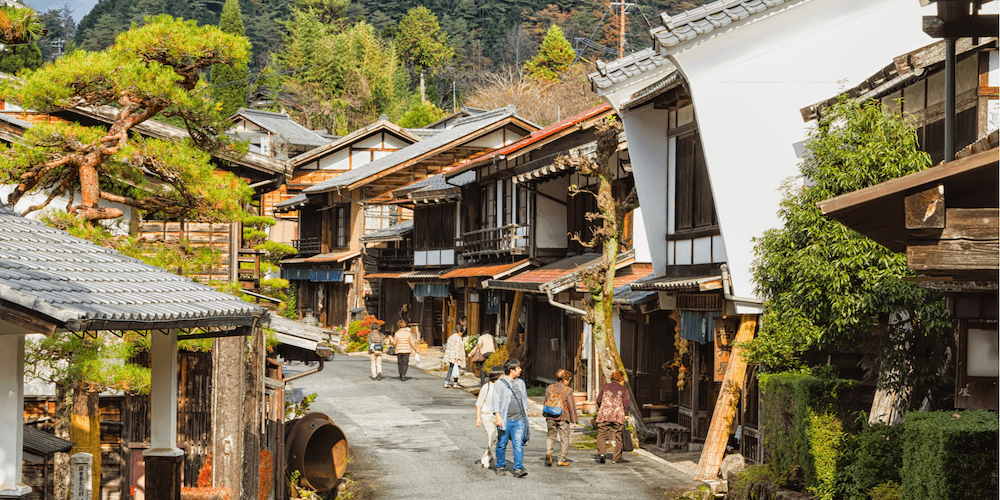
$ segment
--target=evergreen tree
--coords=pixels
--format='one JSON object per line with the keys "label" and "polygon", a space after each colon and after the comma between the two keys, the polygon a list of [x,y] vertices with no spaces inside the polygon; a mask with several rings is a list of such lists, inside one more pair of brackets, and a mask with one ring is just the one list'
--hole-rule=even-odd
{"label": "evergreen tree", "polygon": [[562,76],[573,62],[575,58],[575,53],[570,44],[564,36],[560,27],[553,24],[547,32],[536,56],[525,64],[525,69],[528,75],[536,79],[553,82],[558,82]]}
{"label": "evergreen tree", "polygon": [[12,46],[6,48],[5,52],[0,57],[0,72],[11,74],[17,74],[23,69],[36,69],[42,65],[42,55],[37,43],[33,42],[29,44]]}
{"label": "evergreen tree", "polygon": [[441,30],[437,17],[423,5],[409,10],[400,22],[396,39],[396,43],[403,59],[414,68],[418,74],[426,69],[438,67],[454,57],[454,50],[449,46],[447,34]]}
{"label": "evergreen tree", "polygon": [[38,46],[42,55],[43,61],[53,60],[57,54],[71,53],[74,47],[74,37],[76,29],[76,24],[72,16],[72,11],[67,4],[60,9],[51,9],[40,15],[40,19],[47,29],[46,35],[38,40]]}
{"label": "evergreen tree", "polygon": [[[246,105],[249,83],[248,79],[249,75],[246,61],[227,64],[217,64],[211,67],[211,94],[220,107],[222,115],[228,117],[233,115],[241,107]],[[242,14],[238,0],[226,0],[220,18],[219,28],[222,32],[245,38]]]}

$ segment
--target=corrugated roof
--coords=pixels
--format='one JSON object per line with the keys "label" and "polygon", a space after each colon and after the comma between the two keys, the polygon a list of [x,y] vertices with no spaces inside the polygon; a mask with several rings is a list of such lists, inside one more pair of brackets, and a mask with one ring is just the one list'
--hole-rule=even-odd
{"label": "corrugated roof", "polygon": [[443,279],[474,277],[490,277],[495,279],[530,265],[529,259],[523,259],[514,263],[491,264],[468,264],[456,267],[449,270],[439,277]]}
{"label": "corrugated roof", "polygon": [[250,326],[265,313],[262,308],[188,279],[119,254],[115,252],[0,208],[0,298],[49,318],[48,321],[72,331],[87,331],[107,329],[130,329],[134,330],[220,326]]}
{"label": "corrugated roof", "polygon": [[362,253],[359,251],[349,251],[345,252],[335,252],[319,254],[311,257],[305,258],[303,262],[312,263],[324,263],[343,262],[359,256]]}
{"label": "corrugated roof", "polygon": [[409,271],[393,271],[391,272],[382,272],[366,273],[365,276],[366,279],[371,278],[379,278],[383,279],[388,278],[400,278],[404,274],[411,272]]}
{"label": "corrugated roof", "polygon": [[629,285],[632,290],[643,291],[698,291],[721,290],[722,286],[722,279],[721,275],[711,275],[709,276],[683,277],[664,277],[641,281],[634,282]]}
{"label": "corrugated roof", "polygon": [[229,120],[241,117],[255,124],[265,130],[279,136],[288,143],[297,145],[316,146],[325,145],[330,141],[313,132],[307,128],[290,119],[289,115],[282,113],[271,112],[244,108],[240,108]]}
{"label": "corrugated roof", "polygon": [[409,161],[430,153],[448,144],[474,134],[478,131],[510,118],[517,118],[528,125],[535,126],[529,122],[517,116],[516,108],[510,106],[476,115],[460,118],[454,127],[399,150],[387,156],[375,160],[359,168],[349,171],[305,189],[303,192],[310,194],[322,193],[350,185]]}
{"label": "corrugated roof", "polygon": [[417,189],[411,191],[408,195],[409,198],[416,201],[443,195],[447,193],[460,193],[463,186],[476,182],[476,172],[469,171],[449,179],[443,174],[436,175],[427,179],[429,182]]}
{"label": "corrugated roof", "polygon": [[[618,289],[641,279],[652,276],[653,271],[652,264],[646,263],[633,263],[629,265],[616,270],[613,288]],[[577,283],[578,290],[585,291],[582,282]]]}
{"label": "corrugated roof", "polygon": [[541,286],[554,280],[565,277],[581,269],[597,263],[602,258],[602,254],[582,254],[557,261],[539,268],[524,272],[503,280],[488,280],[485,285],[490,288],[524,291],[539,291]]}
{"label": "corrugated roof", "polygon": [[608,63],[597,61],[598,71],[587,75],[592,83],[593,90],[603,89],[650,71],[663,67],[669,70],[673,70],[674,66],[667,58],[660,55],[651,48],[647,48]]}
{"label": "corrugated roof", "polygon": [[335,331],[316,326],[307,325],[295,320],[274,315],[270,316],[270,323],[269,327],[274,330],[280,343],[297,347],[311,351],[315,351],[319,342],[331,341],[335,346],[339,341],[339,335],[335,335]]}
{"label": "corrugated roof", "polygon": [[657,292],[653,291],[647,291],[633,290],[631,285],[635,283],[641,283],[655,279],[655,275],[649,274],[630,283],[615,287],[613,293],[613,303],[616,304],[632,307],[652,299],[657,296]]}

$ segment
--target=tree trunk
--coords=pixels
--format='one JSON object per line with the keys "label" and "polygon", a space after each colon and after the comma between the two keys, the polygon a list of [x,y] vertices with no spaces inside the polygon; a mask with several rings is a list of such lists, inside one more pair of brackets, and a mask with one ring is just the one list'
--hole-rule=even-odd
{"label": "tree trunk", "polygon": [[905,413],[901,405],[904,400],[903,395],[898,392],[892,391],[885,389],[877,389],[871,408],[869,416],[869,424],[881,423],[889,425],[898,425],[902,423]]}
{"label": "tree trunk", "polygon": [[[56,386],[55,429],[55,436],[72,441],[72,434],[71,418],[73,406],[73,390],[63,382],[58,382]],[[53,478],[53,498],[60,499],[68,498],[70,483],[70,453],[56,453],[53,462],[54,473]]]}
{"label": "tree trunk", "polygon": [[232,418],[236,416],[243,416],[243,397],[251,397],[243,390],[246,379],[244,372],[246,341],[245,337],[221,337],[213,340],[212,357],[212,426],[213,486],[217,488],[228,488],[233,492],[232,499],[243,499],[242,485],[244,458],[244,425],[251,425],[243,418]]}
{"label": "tree trunk", "polygon": [[92,477],[92,500],[100,499],[101,459],[101,447],[99,401],[99,393],[82,383],[75,381],[72,385],[72,405],[70,439],[75,443],[70,454],[81,453],[89,453],[93,456]]}
{"label": "tree trunk", "polygon": [[[249,347],[245,364],[245,396],[243,402],[243,412],[245,424],[243,428],[243,459],[242,500],[257,500],[260,496],[260,451],[262,447],[262,435],[263,419],[262,414],[263,402],[264,333],[262,328],[258,328],[248,340]],[[270,492],[264,492],[264,498],[268,498]]]}

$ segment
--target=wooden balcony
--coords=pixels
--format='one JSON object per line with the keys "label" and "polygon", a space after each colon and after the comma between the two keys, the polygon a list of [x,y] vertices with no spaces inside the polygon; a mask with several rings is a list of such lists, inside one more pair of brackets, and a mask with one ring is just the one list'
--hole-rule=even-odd
{"label": "wooden balcony", "polygon": [[399,249],[380,249],[379,253],[377,257],[378,261],[378,269],[385,269],[408,268],[413,267],[414,257],[414,252],[412,248],[403,248]]}
{"label": "wooden balcony", "polygon": [[321,252],[321,243],[319,237],[310,237],[312,238],[292,239],[292,246],[298,250],[298,255],[302,255],[317,254]]}
{"label": "wooden balcony", "polygon": [[473,258],[493,254],[522,254],[528,251],[528,224],[509,224],[501,227],[482,229],[463,233],[461,252],[462,257]]}

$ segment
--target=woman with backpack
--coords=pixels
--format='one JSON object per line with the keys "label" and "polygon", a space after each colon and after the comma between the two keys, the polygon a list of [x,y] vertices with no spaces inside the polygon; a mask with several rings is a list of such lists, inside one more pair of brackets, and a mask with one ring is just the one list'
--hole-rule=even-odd
{"label": "woman with backpack", "polygon": [[573,375],[571,371],[561,369],[556,372],[557,383],[551,384],[547,387],[545,396],[543,414],[546,418],[547,426],[546,451],[545,466],[551,466],[553,462],[552,455],[556,439],[561,443],[560,452],[558,456],[558,466],[569,466],[567,457],[570,443],[570,433],[571,425],[577,423],[577,417],[573,392],[570,382]]}

